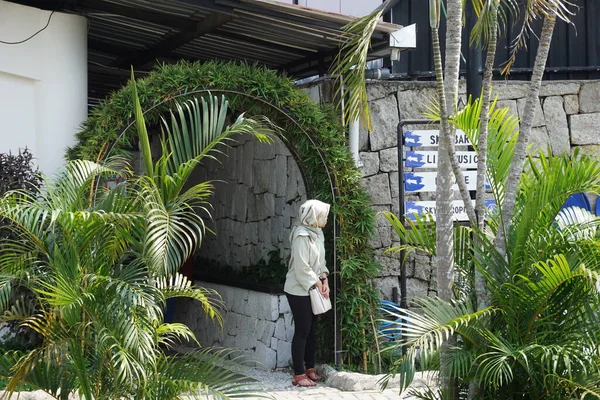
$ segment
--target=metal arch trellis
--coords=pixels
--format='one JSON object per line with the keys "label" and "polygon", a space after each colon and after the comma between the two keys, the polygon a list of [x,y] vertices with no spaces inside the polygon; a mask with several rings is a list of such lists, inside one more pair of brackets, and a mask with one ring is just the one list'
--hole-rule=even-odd
{"label": "metal arch trellis", "polygon": [[[291,114],[286,108],[278,106],[272,102],[262,97],[235,90],[223,89],[214,87],[212,88],[200,89],[187,92],[182,90],[178,91],[175,95],[156,103],[143,112],[144,115],[161,106],[182,97],[192,97],[195,95],[216,92],[238,95],[247,97],[251,99],[262,103],[276,110],[290,120],[303,134],[307,138],[318,155],[327,175],[332,196],[332,201],[335,205],[338,190],[335,182],[335,178],[331,173],[324,156],[315,140]],[[334,278],[333,282],[334,288],[333,292],[337,298],[340,282],[337,259],[337,234],[338,230],[337,221],[334,213],[332,232],[333,230],[333,272]],[[341,365],[341,358],[340,327],[338,321],[337,301],[333,301],[334,325],[334,359],[337,366]],[[117,136],[108,147],[105,153],[99,159],[104,160],[110,155],[125,133],[132,127],[135,122],[135,118],[132,118],[130,122],[119,130]],[[300,169],[302,178],[307,189],[307,193],[311,193],[312,189],[305,173],[299,156],[295,148],[290,144],[288,140],[284,140],[286,146],[292,153]],[[285,136],[279,134],[282,138],[286,139]]]}

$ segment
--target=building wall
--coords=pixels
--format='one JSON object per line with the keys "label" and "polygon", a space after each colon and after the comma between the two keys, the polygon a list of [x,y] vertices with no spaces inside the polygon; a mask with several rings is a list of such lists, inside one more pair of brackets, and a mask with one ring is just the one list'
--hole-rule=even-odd
{"label": "building wall", "polygon": [[[297,0],[297,4],[301,6],[332,12],[355,16],[362,16],[369,13],[383,2],[380,0],[359,0],[361,1],[353,0]],[[295,4],[294,0],[282,0],[286,3]]]}
{"label": "building wall", "polygon": [[[377,211],[390,211],[399,214],[399,194],[397,140],[397,125],[401,119],[422,119],[426,104],[436,96],[434,82],[370,82],[367,89],[374,131],[371,135],[361,130],[360,156],[362,161],[363,185],[371,195],[373,208]],[[545,81],[540,91],[539,102],[534,119],[532,149],[546,149],[549,144],[554,155],[578,149],[583,152],[600,157],[600,81]],[[377,232],[371,243],[382,266],[381,273],[376,283],[383,297],[391,300],[395,288],[399,290],[400,263],[398,255],[384,254],[385,250],[396,243],[397,237],[384,217],[377,216]],[[428,257],[422,254],[413,254],[408,258],[407,271],[408,280],[407,287],[408,297],[432,295],[436,293],[435,273],[431,268]],[[528,82],[508,81],[494,82],[494,92],[498,97],[497,107],[508,107],[513,115],[523,117],[525,101],[529,86]],[[306,89],[315,102],[329,102],[330,94],[326,84],[322,83]],[[417,195],[406,196],[406,200],[435,200],[435,193],[421,193]],[[465,98],[465,86],[463,80],[460,87],[461,97]],[[592,197],[591,202],[594,208],[597,199]]]}
{"label": "building wall", "polygon": [[[48,27],[31,39],[23,43],[12,45],[0,43],[0,105],[0,152],[16,152],[25,147],[29,148],[35,157],[42,172],[52,175],[64,162],[65,147],[73,144],[80,124],[87,118],[87,21],[83,17],[58,13],[53,14]],[[23,40],[44,27],[48,21],[50,12],[0,0],[0,40],[12,42]]]}

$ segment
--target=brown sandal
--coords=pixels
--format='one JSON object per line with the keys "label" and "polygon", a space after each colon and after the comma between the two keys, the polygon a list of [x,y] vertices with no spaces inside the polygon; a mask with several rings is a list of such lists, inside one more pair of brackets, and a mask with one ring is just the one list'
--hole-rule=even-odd
{"label": "brown sandal", "polygon": [[308,378],[314,382],[318,382],[318,381],[322,380],[322,378],[321,376],[317,374],[316,370],[313,368],[308,368],[305,373]]}
{"label": "brown sandal", "polygon": [[309,379],[307,375],[305,374],[301,374],[303,375],[294,375],[292,380],[292,384],[293,386],[306,387],[311,387],[316,386],[316,383]]}

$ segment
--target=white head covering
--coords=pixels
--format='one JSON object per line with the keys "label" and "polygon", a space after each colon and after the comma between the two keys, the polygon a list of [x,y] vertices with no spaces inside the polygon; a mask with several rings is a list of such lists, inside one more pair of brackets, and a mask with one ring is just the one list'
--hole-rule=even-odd
{"label": "white head covering", "polygon": [[313,199],[307,201],[301,205],[299,209],[297,222],[290,235],[290,244],[295,237],[304,232],[308,233],[314,240],[319,239],[322,241],[324,240],[322,231],[320,227],[324,225],[327,220],[330,208],[329,204],[317,200]]}

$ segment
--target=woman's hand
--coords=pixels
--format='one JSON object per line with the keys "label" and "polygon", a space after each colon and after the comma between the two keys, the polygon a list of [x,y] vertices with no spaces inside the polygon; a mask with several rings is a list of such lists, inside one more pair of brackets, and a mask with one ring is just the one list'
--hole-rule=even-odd
{"label": "woman's hand", "polygon": [[327,279],[325,279],[322,283],[320,290],[321,290],[321,294],[322,294],[324,298],[328,299],[329,298],[330,290]]}

